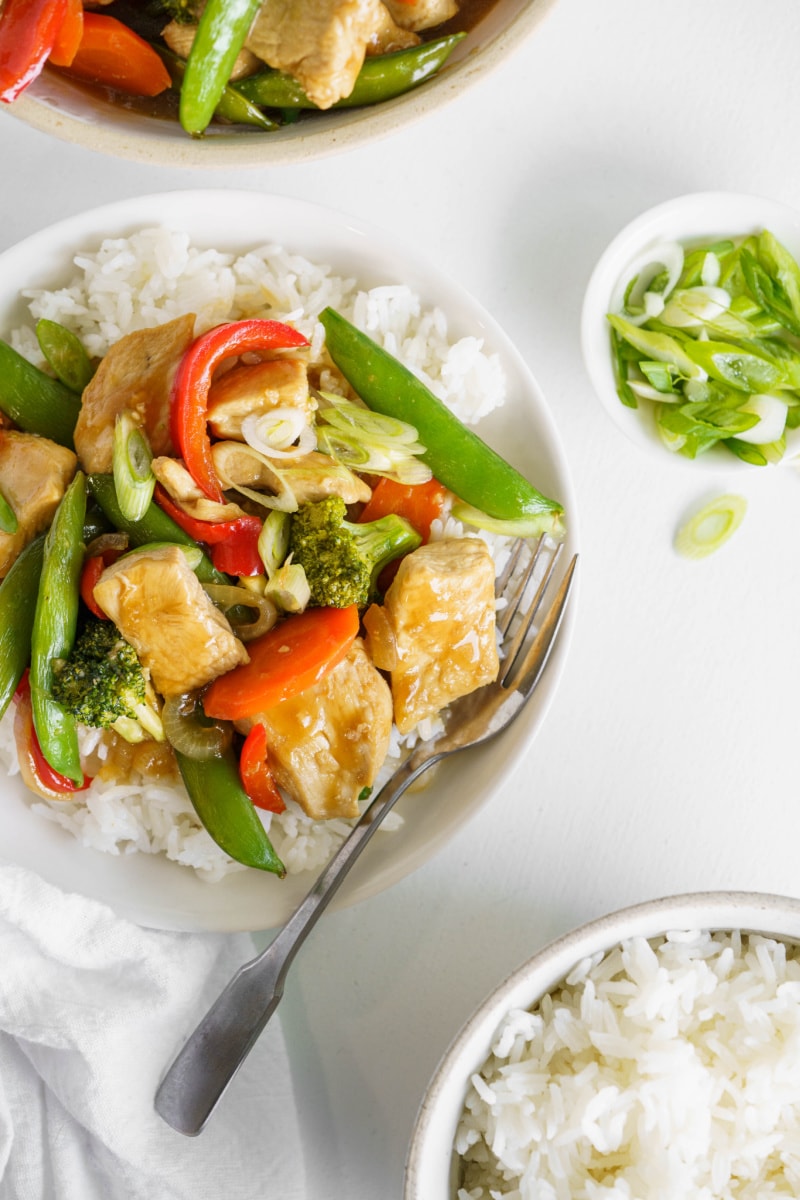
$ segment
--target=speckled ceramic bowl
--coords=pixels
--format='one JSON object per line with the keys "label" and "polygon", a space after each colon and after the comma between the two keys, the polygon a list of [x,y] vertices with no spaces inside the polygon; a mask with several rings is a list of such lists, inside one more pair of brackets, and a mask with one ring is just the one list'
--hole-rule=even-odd
{"label": "speckled ceramic bowl", "polygon": [[396,99],[370,108],[331,111],[274,132],[238,131],[220,132],[202,139],[190,139],[176,123],[130,111],[93,96],[61,75],[46,71],[8,110],[10,114],[53,136],[105,154],[169,167],[212,168],[262,167],[306,162],[369,144],[421,118],[454,99],[501,64],[530,35],[557,0],[500,0],[454,51],[441,73],[424,85]]}
{"label": "speckled ceramic bowl", "polygon": [[507,1013],[514,1008],[529,1009],[560,983],[583,958],[608,951],[625,939],[638,936],[654,938],[674,930],[744,930],[790,940],[800,940],[800,900],[764,894],[735,892],[708,892],[660,899],[619,911],[580,927],[548,945],[497,987],[463,1027],[438,1067],[423,1100],[411,1140],[406,1166],[404,1200],[456,1200],[460,1165],[453,1146],[471,1075],[486,1062],[495,1034]]}

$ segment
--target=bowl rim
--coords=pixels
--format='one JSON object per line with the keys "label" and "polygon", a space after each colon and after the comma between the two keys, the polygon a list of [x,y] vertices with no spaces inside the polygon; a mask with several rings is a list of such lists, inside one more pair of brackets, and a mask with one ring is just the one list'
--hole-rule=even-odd
{"label": "bowl rim", "polygon": [[[368,108],[342,109],[321,114],[310,132],[292,127],[272,133],[222,134],[203,139],[157,135],[158,119],[148,118],[151,124],[144,127],[141,114],[126,114],[125,110],[114,106],[115,119],[112,125],[65,110],[58,96],[72,96],[89,112],[86,94],[65,76],[41,76],[9,108],[9,113],[39,131],[102,154],[150,164],[198,170],[278,166],[315,161],[374,142],[423,118],[430,109],[446,106],[505,62],[522,44],[555,5],[558,0],[521,0],[521,8],[483,46],[469,47],[467,38],[462,56],[457,47],[454,56],[438,74],[424,84],[396,98]],[[55,86],[55,95],[46,95]],[[494,8],[486,16],[491,19]]]}
{"label": "bowl rim", "polygon": [[669,452],[660,440],[650,404],[633,410],[623,405],[617,395],[608,343],[608,328],[605,318],[612,297],[627,267],[643,250],[663,240],[693,241],[711,237],[747,233],[770,227],[793,231],[796,255],[800,255],[800,210],[785,202],[756,194],[721,190],[684,193],[646,209],[622,227],[602,252],[590,274],[583,298],[580,322],[580,340],[584,367],[595,396],[619,430],[633,443],[663,464],[673,462],[684,470],[716,474],[748,472],[757,475],[760,470],[721,449],[714,448],[693,460]]}
{"label": "bowl rim", "polygon": [[721,931],[737,929],[800,943],[800,899],[769,892],[724,890],[691,892],[651,899],[610,912],[571,929],[545,945],[506,977],[474,1010],[443,1054],[424,1093],[415,1118],[405,1164],[403,1200],[454,1200],[453,1178],[457,1159],[452,1145],[470,1078],[486,1059],[491,1038],[508,1011],[516,1007],[529,1008],[561,982],[580,960],[635,936],[656,937],[676,929]]}

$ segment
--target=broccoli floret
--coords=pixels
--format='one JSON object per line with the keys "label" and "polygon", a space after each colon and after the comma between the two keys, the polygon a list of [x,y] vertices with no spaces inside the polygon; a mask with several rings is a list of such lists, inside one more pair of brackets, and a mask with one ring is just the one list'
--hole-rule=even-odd
{"label": "broccoli floret", "polygon": [[311,593],[311,604],[319,606],[347,607],[352,604],[366,605],[375,594],[377,578],[384,566],[392,560],[420,545],[421,537],[406,520],[394,513],[363,525],[346,521],[346,504],[339,496],[332,496],[319,501],[303,505],[293,514],[290,535],[291,560],[304,568]]}
{"label": "broccoli floret", "polygon": [[159,710],[158,698],[133,648],[122,637],[119,631],[111,621],[88,617],[68,658],[59,664],[54,674],[53,697],[80,723],[88,726],[113,729],[129,742],[134,743],[146,740],[164,741],[164,732]]}

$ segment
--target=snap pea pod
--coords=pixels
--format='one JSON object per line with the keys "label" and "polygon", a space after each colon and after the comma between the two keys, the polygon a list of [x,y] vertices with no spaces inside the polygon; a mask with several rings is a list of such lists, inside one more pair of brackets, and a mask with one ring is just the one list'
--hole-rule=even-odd
{"label": "snap pea pod", "polygon": [[[228,123],[250,125],[270,131],[279,128],[278,123],[262,112],[260,108],[244,95],[236,84],[227,83],[223,90],[215,110],[215,116]],[[163,47],[154,46],[168,69],[175,85],[181,89],[186,72],[186,61]]]}
{"label": "snap pea pod", "polygon": [[[156,503],[152,502],[141,519],[134,521],[127,519],[122,513],[117,499],[113,476],[109,474],[93,474],[88,477],[89,491],[114,528],[129,535],[132,546],[138,547],[148,543],[173,543],[201,550],[196,541],[183,531]],[[229,577],[215,568],[203,551],[195,571],[201,582],[216,583],[230,583]]]}
{"label": "snap pea pod", "polygon": [[43,559],[44,534],[28,544],[17,558],[0,585],[0,718],[5,713],[30,659],[32,629]]}
{"label": "snap pea pod", "polygon": [[80,394],[91,380],[94,373],[92,363],[81,341],[73,332],[57,322],[43,318],[36,323],[36,335],[41,350],[57,378],[72,391]]}
{"label": "snap pea pod", "polygon": [[285,867],[277,855],[251,801],[242,787],[235,753],[228,751],[220,757],[198,760],[175,751],[178,766],[191,801],[201,822],[215,842],[234,860],[248,866],[273,873],[280,877],[285,876]]}
{"label": "snap pea pod", "polygon": [[80,407],[80,396],[62,383],[41,371],[4,342],[0,341],[0,409],[22,430],[44,436],[70,449],[74,449],[73,434]]}
{"label": "snap pea pod", "polygon": [[[373,105],[396,97],[422,84],[438,72],[447,60],[455,47],[467,35],[457,33],[402,50],[366,58],[357,76],[352,92],[334,104],[333,109]],[[254,103],[267,108],[296,109],[318,109],[294,77],[284,72],[269,70],[241,79],[237,84],[239,91]]]}
{"label": "snap pea pod", "polygon": [[187,132],[197,137],[204,132],[211,120],[230,77],[235,60],[243,45],[259,6],[260,0],[208,0],[202,12],[195,37],[187,60],[180,100],[180,123]]}
{"label": "snap pea pod", "polygon": [[464,502],[500,521],[518,521],[527,517],[541,518],[540,531],[555,527],[563,511],[561,504],[544,496],[505,460],[469,429],[409,370],[329,306],[319,315],[326,332],[326,346],[334,362],[362,400],[373,410],[413,424],[426,451],[421,457],[439,481]]}
{"label": "snap pea pod", "polygon": [[45,538],[41,574],[32,626],[30,681],[33,722],[44,757],[52,768],[81,786],[83,782],[75,718],[53,699],[52,688],[55,661],[67,657],[74,643],[79,605],[79,583],[84,554],[82,538],[86,505],[86,478],[79,470],[66,491]]}

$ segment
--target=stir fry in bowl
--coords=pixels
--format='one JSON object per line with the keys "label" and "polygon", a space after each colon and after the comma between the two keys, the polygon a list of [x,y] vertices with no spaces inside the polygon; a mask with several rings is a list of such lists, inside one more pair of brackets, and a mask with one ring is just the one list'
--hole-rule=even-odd
{"label": "stir fry in bowl", "polygon": [[[417,738],[431,735],[448,704],[494,678],[498,668],[493,584],[512,536],[559,535],[563,511],[481,441],[422,379],[341,311],[364,317],[371,298],[313,272],[295,256],[268,275],[269,249],[241,257],[236,283],[229,262],[189,248],[181,236],[155,230],[112,241],[83,265],[102,281],[95,296],[69,289],[34,297],[37,326],[0,345],[0,494],[0,635],[5,643],[0,695],[24,779],[58,820],[94,844],[127,842],[218,873],[231,862],[276,873],[307,869],[316,826],[334,824],[341,837],[368,794]],[[404,324],[426,355],[442,353],[464,385],[472,368],[492,379],[492,364],[474,343],[448,346],[440,318],[425,319],[407,288],[375,288],[371,301],[384,313],[385,340],[396,342]],[[186,847],[203,830],[217,850],[211,862]],[[122,283],[113,273],[120,263],[138,275]],[[275,293],[293,287],[294,310]],[[160,278],[170,303],[153,300]],[[106,826],[107,802],[123,806]],[[484,386],[471,398],[481,412]]]}
{"label": "stir fry in bowl", "polygon": [[125,0],[44,0],[32,6],[25,0],[5,0],[0,13],[0,100],[13,102],[45,66],[107,91],[123,105],[142,104],[155,115],[178,117],[186,132],[197,137],[214,123],[266,130],[278,128],[316,110],[368,106],[399,96],[435,76],[470,26],[492,6],[493,0],[212,0],[148,0],[140,4]]}

